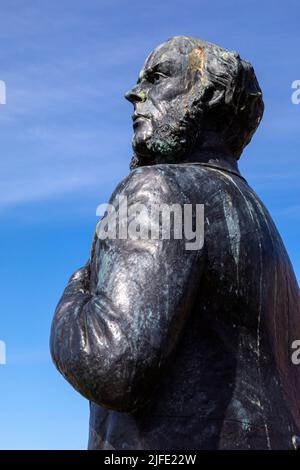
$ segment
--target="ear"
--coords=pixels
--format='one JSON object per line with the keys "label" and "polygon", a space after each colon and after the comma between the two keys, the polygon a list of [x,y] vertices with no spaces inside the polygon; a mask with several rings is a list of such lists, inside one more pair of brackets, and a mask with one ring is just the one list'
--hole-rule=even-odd
{"label": "ear", "polygon": [[222,102],[224,102],[225,90],[217,89],[216,89],[214,85],[211,85],[206,87],[203,93],[201,101],[206,107],[211,108],[215,107],[221,103]]}

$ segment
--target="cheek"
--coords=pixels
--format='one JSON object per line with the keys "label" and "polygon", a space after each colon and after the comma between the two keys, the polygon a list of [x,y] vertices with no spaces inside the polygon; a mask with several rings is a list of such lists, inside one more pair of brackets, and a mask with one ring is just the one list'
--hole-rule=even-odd
{"label": "cheek", "polygon": [[177,126],[186,114],[186,109],[182,101],[178,99],[178,96],[171,101],[165,101],[161,103],[161,107],[163,110],[162,114],[161,112],[161,117],[156,121],[160,121],[160,125],[163,121],[163,123],[168,123],[174,127],[178,127]]}
{"label": "cheek", "polygon": [[183,99],[183,95],[187,94],[189,88],[186,80],[182,77],[175,77],[173,78],[165,79],[155,87],[152,91],[154,100],[160,102],[158,101],[166,102],[179,101]]}
{"label": "cheek", "polygon": [[163,82],[163,84],[150,92],[149,101],[151,103],[152,111],[152,115],[154,119],[154,126],[155,122],[164,120],[169,121],[177,118],[180,119],[185,115],[188,101],[188,94],[184,85],[179,79],[170,83]]}

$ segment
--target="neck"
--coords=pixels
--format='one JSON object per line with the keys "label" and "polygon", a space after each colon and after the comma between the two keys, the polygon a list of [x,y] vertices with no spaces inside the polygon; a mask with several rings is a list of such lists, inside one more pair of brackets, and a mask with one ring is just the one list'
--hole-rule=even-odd
{"label": "neck", "polygon": [[164,162],[162,156],[154,157],[150,160],[138,154],[134,155],[131,162],[130,168],[133,169],[139,166],[147,165],[151,165],[159,163],[196,163],[223,169],[240,175],[240,174],[236,158],[232,154],[216,133],[211,131],[204,131],[201,137],[201,144],[195,148],[173,160],[169,159]]}
{"label": "neck", "polygon": [[231,156],[225,155],[221,152],[204,152],[201,150],[192,153],[184,158],[180,163],[200,163],[210,166],[234,172],[235,173],[240,174],[237,162],[235,158]]}
{"label": "neck", "polygon": [[240,174],[239,171],[237,161],[228,148],[219,138],[215,133],[211,132],[206,132],[204,136],[203,140],[200,146],[184,156],[181,160],[182,163],[201,163],[231,171]]}

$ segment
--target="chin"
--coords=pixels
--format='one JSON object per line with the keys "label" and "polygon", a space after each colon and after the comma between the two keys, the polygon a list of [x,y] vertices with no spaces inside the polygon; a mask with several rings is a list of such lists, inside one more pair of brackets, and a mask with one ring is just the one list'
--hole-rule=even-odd
{"label": "chin", "polygon": [[149,142],[150,138],[145,139],[145,137],[134,135],[132,142],[132,146],[135,153],[146,159],[149,158],[151,159],[151,152],[149,149],[148,140]]}
{"label": "chin", "polygon": [[171,126],[170,124],[158,127],[154,131],[146,133],[137,130],[133,137],[132,144],[135,155],[131,162],[130,168],[135,168],[139,166],[163,163],[175,163],[179,161],[186,152],[188,147],[188,142],[186,129],[183,125],[180,127],[176,121],[176,125]]}

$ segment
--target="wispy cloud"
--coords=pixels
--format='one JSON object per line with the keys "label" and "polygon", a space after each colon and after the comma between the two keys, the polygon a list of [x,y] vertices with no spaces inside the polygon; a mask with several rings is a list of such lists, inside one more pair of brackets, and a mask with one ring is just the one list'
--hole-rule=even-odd
{"label": "wispy cloud", "polygon": [[[122,167],[126,169],[130,158],[130,105],[123,100],[123,93],[127,90],[126,75],[120,73],[125,63],[134,59],[144,49],[144,45],[119,38],[100,43],[96,39],[79,50],[46,57],[33,55],[26,63],[20,61],[2,68],[2,72],[7,84],[7,105],[0,108],[0,136],[2,156],[0,163],[0,206],[2,210],[11,206],[54,197],[73,191],[96,187],[109,181],[116,174],[122,174]],[[29,24],[34,28],[32,19],[25,15],[20,26],[24,31]],[[122,123],[118,117],[123,112],[124,116]],[[35,46],[32,51],[37,51],[39,46]],[[27,13],[34,16],[34,10]],[[38,35],[40,30],[37,24]]]}
{"label": "wispy cloud", "polygon": [[[78,192],[78,190],[96,188],[110,181],[113,175],[122,173],[118,159],[113,158],[114,153],[119,155],[126,146],[125,137],[120,135],[116,137],[113,131],[94,130],[79,131],[60,128],[61,129],[42,127],[28,127],[19,139],[23,142],[23,147],[29,149],[33,153],[22,155],[18,152],[13,159],[3,159],[0,164],[0,208],[4,209],[17,204],[24,204],[66,194],[71,191]],[[126,157],[123,164],[126,164]]]}
{"label": "wispy cloud", "polygon": [[297,205],[291,205],[287,207],[282,208],[277,211],[279,215],[296,218],[298,221],[300,217],[300,204],[295,204]]}

